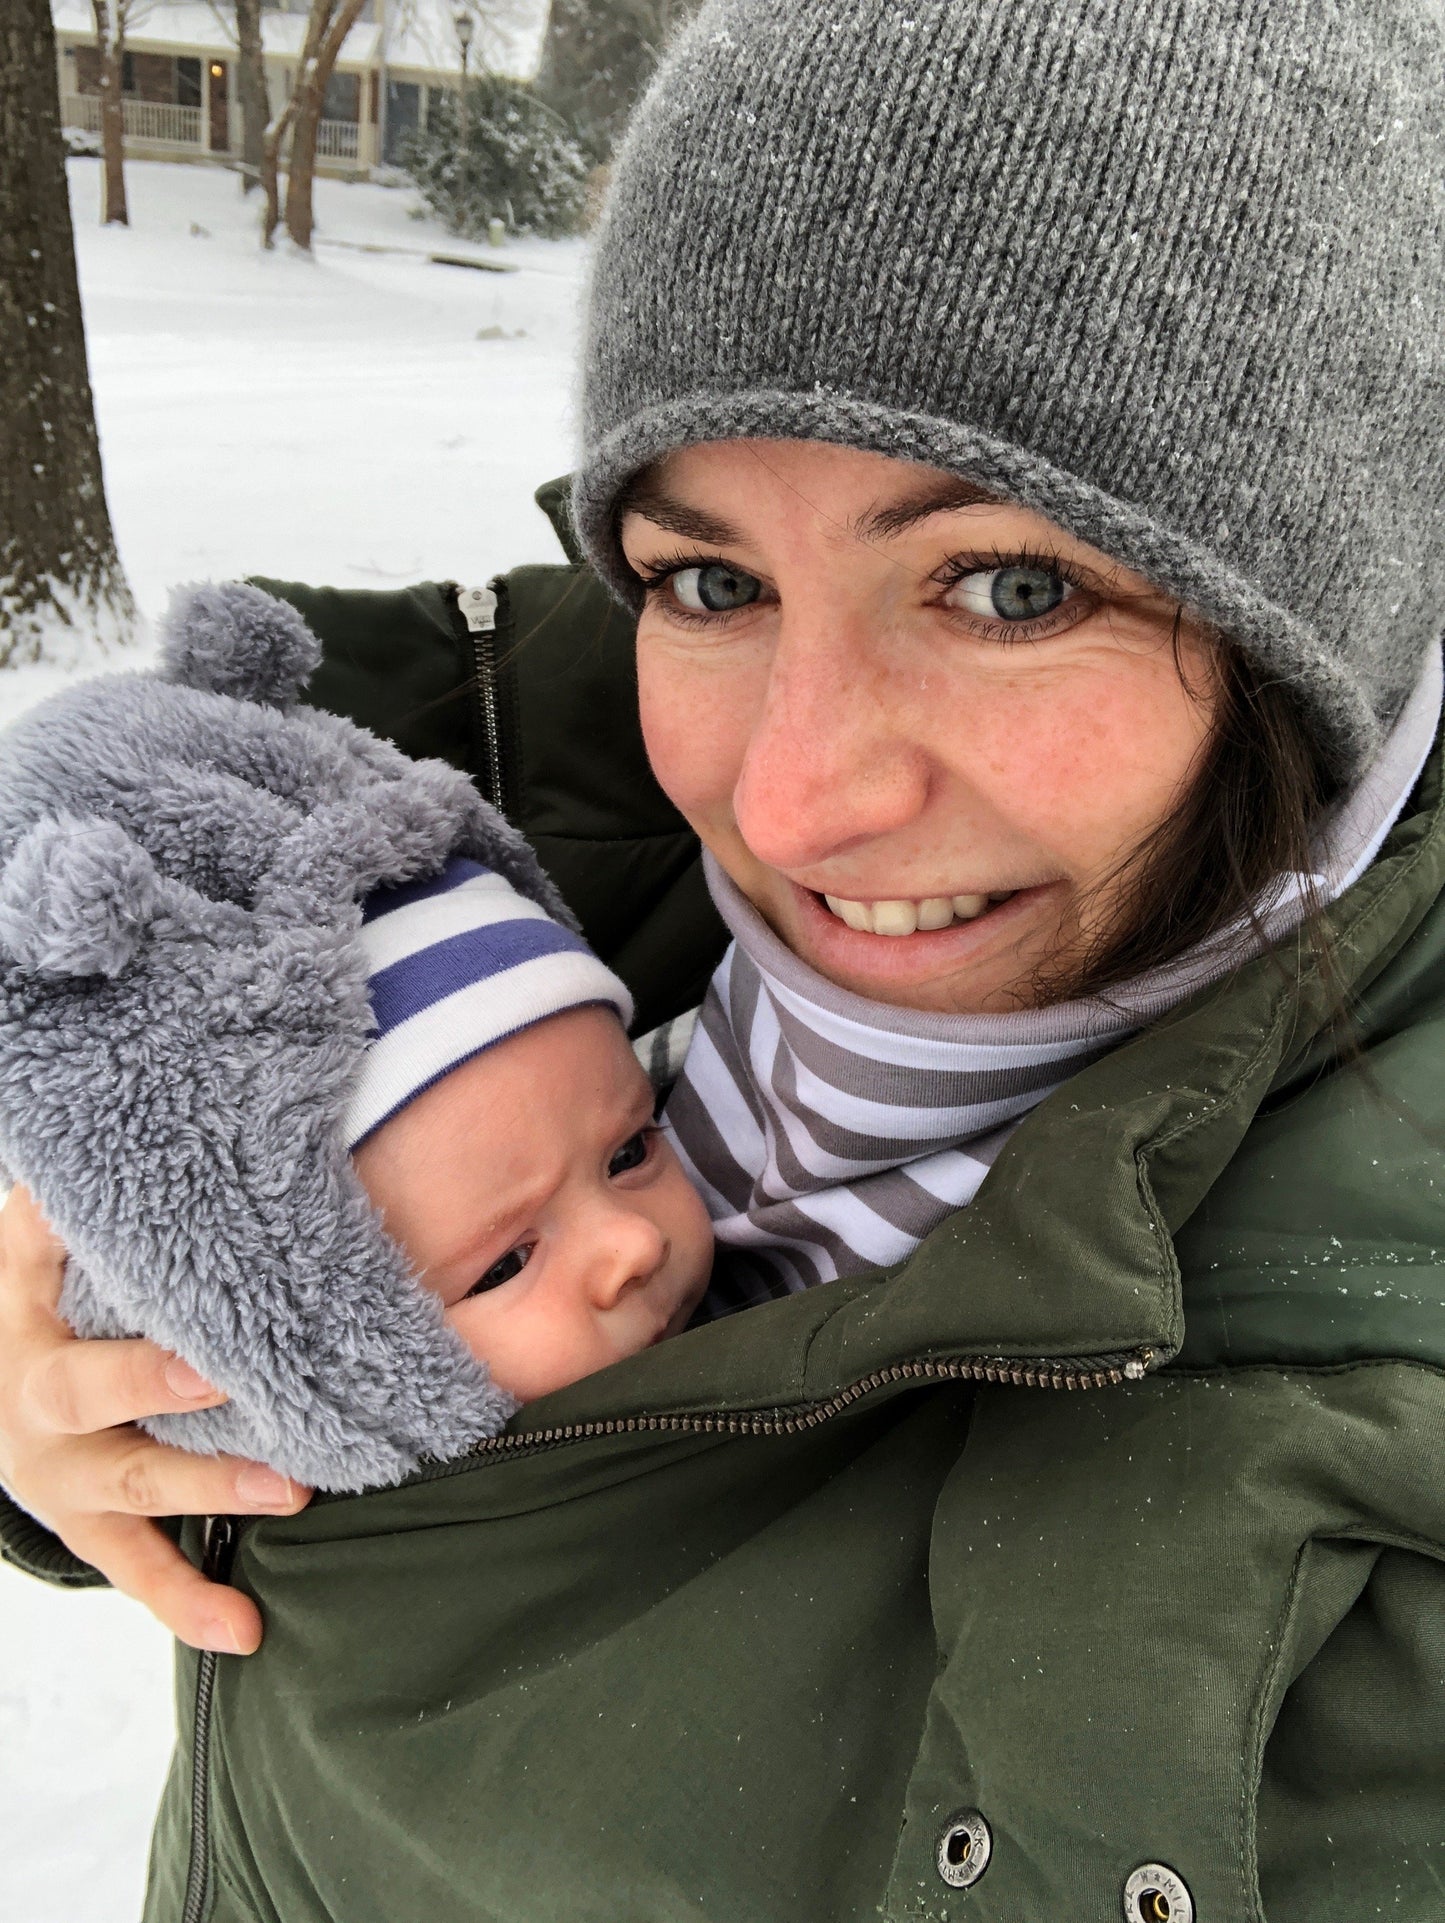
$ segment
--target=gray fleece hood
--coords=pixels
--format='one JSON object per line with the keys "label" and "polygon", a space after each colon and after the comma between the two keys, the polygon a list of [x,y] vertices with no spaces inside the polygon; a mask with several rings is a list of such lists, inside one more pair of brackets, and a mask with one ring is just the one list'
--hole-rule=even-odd
{"label": "gray fleece hood", "polygon": [[462,774],[439,762],[414,762],[357,726],[296,704],[321,650],[295,610],[246,585],[183,590],[169,615],[159,670],[92,679],[35,708],[0,741],[0,1163],[31,1188],[71,1252],[61,1310],[81,1336],[145,1336],[180,1354],[231,1397],[221,1408],[148,1421],[152,1434],[190,1449],[252,1456],[319,1488],[346,1490],[388,1483],[499,1430],[516,1407],[448,1327],[365,1197],[345,1149],[339,1121],[372,1030],[359,905],[373,890],[433,875],[455,854],[484,862],[570,927],[575,924],[527,847]]}

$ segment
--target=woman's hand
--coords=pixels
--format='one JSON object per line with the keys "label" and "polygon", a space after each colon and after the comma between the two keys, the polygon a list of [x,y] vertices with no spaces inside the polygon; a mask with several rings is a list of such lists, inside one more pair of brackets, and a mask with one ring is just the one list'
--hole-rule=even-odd
{"label": "woman's hand", "polygon": [[102,1573],[115,1588],[139,1600],[182,1641],[196,1647],[246,1655],[259,1647],[262,1631],[259,1613],[249,1597],[204,1579],[148,1517],[190,1514],[291,1514],[303,1507],[312,1493],[257,1463],[196,1455],[157,1443],[133,1426],[139,1417],[213,1407],[227,1399],[184,1362],[144,1340],[79,1341],[57,1314],[66,1255],[27,1191],[17,1186],[0,1214],[0,1483],[76,1555]]}

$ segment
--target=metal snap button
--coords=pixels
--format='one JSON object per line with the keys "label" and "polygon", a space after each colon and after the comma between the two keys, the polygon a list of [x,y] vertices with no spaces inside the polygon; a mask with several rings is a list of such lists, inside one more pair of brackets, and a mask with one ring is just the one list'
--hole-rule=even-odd
{"label": "metal snap button", "polygon": [[938,1873],[946,1885],[958,1889],[966,1889],[977,1883],[987,1868],[992,1852],[991,1828],[978,1810],[965,1810],[952,1817],[940,1836],[936,1858]]}
{"label": "metal snap button", "polygon": [[1160,1863],[1147,1863],[1138,1867],[1127,1879],[1123,1893],[1123,1912],[1127,1923],[1194,1923],[1195,1911],[1189,1888],[1174,1870]]}

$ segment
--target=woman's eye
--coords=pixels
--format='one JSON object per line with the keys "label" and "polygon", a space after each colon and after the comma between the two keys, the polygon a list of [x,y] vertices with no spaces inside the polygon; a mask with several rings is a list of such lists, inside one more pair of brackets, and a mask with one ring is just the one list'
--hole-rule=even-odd
{"label": "woman's eye", "polygon": [[651,1143],[651,1131],[643,1130],[627,1140],[612,1157],[608,1167],[608,1177],[615,1177],[642,1166],[648,1159]]}
{"label": "woman's eye", "polygon": [[750,605],[758,599],[762,587],[757,578],[719,563],[681,569],[670,576],[675,598],[684,610],[700,613],[725,613]]}
{"label": "woman's eye", "polygon": [[489,1291],[515,1278],[527,1264],[532,1252],[531,1246],[520,1246],[509,1251],[487,1271],[468,1293],[469,1297]]}
{"label": "woman's eye", "polygon": [[1078,590],[1055,570],[1030,566],[1014,566],[970,573],[957,580],[950,592],[951,603],[983,617],[1014,623],[1040,618],[1055,611]]}

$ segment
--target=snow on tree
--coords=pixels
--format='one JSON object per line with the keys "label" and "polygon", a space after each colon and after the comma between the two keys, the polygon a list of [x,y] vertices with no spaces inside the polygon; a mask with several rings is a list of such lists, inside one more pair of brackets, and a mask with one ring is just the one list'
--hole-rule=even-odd
{"label": "snow on tree", "polygon": [[55,46],[49,0],[5,0],[0,9],[0,339],[5,343],[0,358],[0,666],[76,657],[80,637],[95,637],[102,645],[128,638],[137,620],[135,608],[117,557],[105,497],[87,364],[59,115]]}
{"label": "snow on tree", "polygon": [[492,218],[501,218],[510,231],[554,237],[578,232],[584,221],[589,166],[567,122],[525,83],[486,73],[468,82],[463,115],[461,97],[449,95],[434,106],[426,128],[411,139],[403,162],[431,211],[453,232],[472,238],[487,236]]}
{"label": "snow on tree", "polygon": [[593,163],[606,163],[633,107],[646,86],[671,37],[696,10],[700,0],[551,0],[537,89],[573,124]]}

